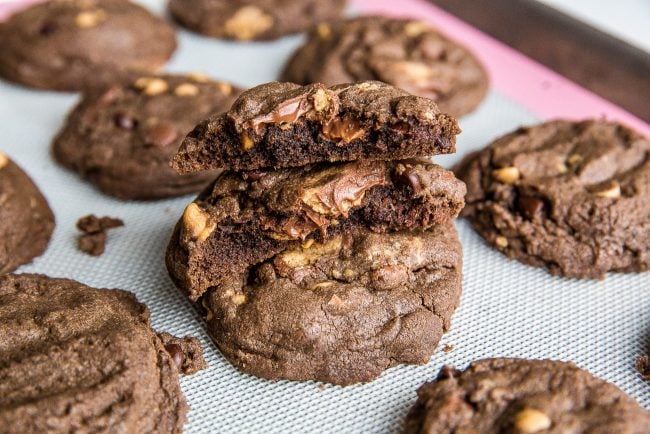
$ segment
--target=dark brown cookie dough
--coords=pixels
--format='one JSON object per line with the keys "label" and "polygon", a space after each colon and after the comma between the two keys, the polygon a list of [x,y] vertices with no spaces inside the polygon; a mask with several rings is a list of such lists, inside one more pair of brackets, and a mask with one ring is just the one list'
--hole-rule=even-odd
{"label": "dark brown cookie dough", "polygon": [[22,264],[28,263],[45,251],[55,226],[55,218],[45,198],[28,176],[0,150],[0,275],[12,271]]}
{"label": "dark brown cookie dough", "polygon": [[447,223],[426,231],[400,232],[377,234],[363,228],[352,234],[336,236],[324,244],[313,242],[284,252],[241,275],[233,275],[223,284],[209,290],[201,302],[206,309],[208,331],[227,359],[244,372],[270,379],[314,380],[344,385],[372,380],[388,368],[400,364],[422,364],[428,361],[444,331],[449,329],[451,316],[460,301],[462,257],[461,248],[453,224]]}
{"label": "dark brown cookie dough", "polygon": [[[187,406],[179,385],[179,368],[165,346],[166,337],[162,339],[150,327],[149,313],[146,307],[138,302],[133,294],[122,290],[98,290],[68,279],[55,279],[40,275],[7,275],[0,278],[0,395],[0,424],[3,433],[47,432],[52,433],[85,432],[137,432],[180,433],[186,418]],[[193,354],[199,360],[201,354]]]}
{"label": "dark brown cookie dough", "polygon": [[170,0],[169,9],[174,19],[184,26],[196,32],[219,38],[239,40],[241,41],[274,39],[285,35],[304,31],[316,23],[339,18],[343,15],[346,0],[185,0]]}
{"label": "dark brown cookie dough", "polygon": [[488,89],[488,77],[482,65],[469,51],[446,38],[425,23],[417,21],[382,17],[360,17],[332,23],[323,23],[315,27],[308,36],[307,41],[293,56],[285,68],[280,80],[302,84],[323,83],[330,85],[369,80],[379,80],[393,85],[413,94],[433,99],[444,113],[459,116],[474,110],[484,98]]}
{"label": "dark brown cookie dough", "polygon": [[583,434],[591,433],[644,434],[650,429],[650,412],[642,408],[631,398],[615,386],[595,377],[571,363],[546,360],[502,359],[488,359],[474,362],[463,372],[447,368],[443,369],[437,381],[426,384],[418,390],[418,400],[407,418],[405,432],[438,434],[467,433],[497,434],[502,433],[525,434],[558,434],[562,433]]}
{"label": "dark brown cookie dough", "polygon": [[458,169],[459,177],[467,183],[467,205],[463,213],[486,240],[510,257],[534,266],[547,267],[552,274],[581,278],[603,278],[607,271],[634,272],[650,269],[650,140],[619,124],[596,121],[573,122],[555,121],[527,128],[522,128],[497,140],[486,148],[465,160]]}
{"label": "dark brown cookie dough", "polygon": [[68,117],[65,125],[53,142],[53,153],[58,162],[71,169],[98,186],[105,193],[124,199],[155,199],[198,192],[217,175],[217,171],[204,171],[186,175],[178,175],[169,165],[169,161],[177,151],[183,138],[200,121],[211,115],[227,110],[231,105],[239,91],[227,82],[214,81],[201,74],[184,75],[156,75],[135,77],[116,84],[85,92],[81,101]]}
{"label": "dark brown cookie dough", "polygon": [[172,27],[160,18],[154,16],[145,9],[126,0],[52,0],[34,5],[14,15],[5,23],[0,23],[0,75],[6,79],[32,87],[59,90],[78,90],[108,81],[114,75],[130,70],[154,71],[167,61],[176,47],[175,33]]}
{"label": "dark brown cookie dough", "polygon": [[426,228],[447,222],[456,216],[464,204],[465,187],[452,173],[426,160],[407,160],[398,162],[362,161],[265,172],[225,172],[192,203],[188,206],[176,227],[168,248],[166,260],[169,272],[178,287],[195,300],[208,288],[219,284],[224,278],[243,273],[249,266],[259,263],[288,248],[317,240],[326,240],[331,235],[357,227],[367,227],[376,232],[391,230]]}
{"label": "dark brown cookie dough", "polygon": [[120,219],[108,217],[107,216],[99,218],[94,215],[88,215],[78,220],[77,227],[83,234],[78,237],[78,249],[92,256],[101,256],[104,252],[107,239],[107,235],[106,230],[124,226],[124,222]]}
{"label": "dark brown cookie dough", "polygon": [[303,87],[288,83],[269,83],[247,90],[237,99],[230,111],[202,122],[187,136],[173,162],[173,167],[183,174],[210,168],[224,168],[234,170],[253,170],[261,168],[297,167],[312,163],[346,161],[362,159],[393,160],[455,152],[456,135],[461,131],[455,119],[439,112],[435,103],[428,99],[414,96],[389,85],[378,82],[362,82],[329,88],[316,84]]}

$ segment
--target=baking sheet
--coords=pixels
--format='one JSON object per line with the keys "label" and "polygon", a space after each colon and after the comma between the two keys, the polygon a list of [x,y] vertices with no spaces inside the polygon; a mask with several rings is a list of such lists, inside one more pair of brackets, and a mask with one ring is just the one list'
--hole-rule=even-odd
{"label": "baking sheet", "polygon": [[[472,360],[487,357],[520,357],[570,360],[617,385],[650,409],[650,384],[643,382],[634,367],[635,359],[650,348],[650,274],[610,274],[604,282],[582,281],[553,277],[544,271],[509,260],[486,245],[464,220],[456,223],[464,249],[464,291],[461,305],[455,314],[451,331],[444,336],[430,363],[424,366],[400,366],[392,369],[373,382],[344,388],[312,382],[266,381],[240,373],[230,366],[208,339],[201,319],[168,278],[164,264],[164,251],[172,228],[192,196],[155,202],[122,202],[105,196],[73,174],[56,165],[49,154],[50,141],[76,100],[77,95],[29,90],[0,81],[0,148],[26,169],[46,195],[56,215],[57,225],[50,247],[42,257],[19,270],[72,278],[96,287],[115,287],[131,290],[150,308],[155,329],[180,335],[193,334],[201,339],[210,368],[193,376],[182,378],[182,388],[192,409],[184,432],[399,432],[406,413],[415,400],[417,387],[434,378],[443,364],[465,367]],[[173,71],[203,71],[246,87],[275,79],[288,55],[302,40],[292,36],[273,43],[236,44],[200,37],[179,29],[179,49],[167,69]],[[540,121],[534,111],[512,97],[510,92],[493,89],[478,110],[460,120],[462,128],[457,154],[433,159],[447,167],[472,150],[481,148],[496,137],[519,126]],[[106,253],[97,259],[76,251],[76,219],[89,213],[121,217],[127,227],[110,231]],[[143,3],[162,14],[163,1],[150,0]],[[441,350],[447,344],[454,346],[448,354]]]}

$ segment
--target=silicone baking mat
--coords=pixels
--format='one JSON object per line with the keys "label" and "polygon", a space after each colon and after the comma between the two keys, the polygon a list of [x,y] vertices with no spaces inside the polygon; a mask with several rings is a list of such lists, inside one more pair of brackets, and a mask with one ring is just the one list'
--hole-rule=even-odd
{"label": "silicone baking mat", "polygon": [[[77,95],[29,90],[0,81],[0,147],[28,171],[46,195],[57,217],[57,228],[47,253],[19,271],[69,277],[97,287],[116,287],[131,290],[150,307],[155,328],[180,335],[193,334],[202,340],[209,369],[182,379],[182,388],[192,409],[184,432],[398,432],[421,384],[434,378],[444,363],[464,367],[472,360],[487,357],[520,357],[570,360],[622,388],[646,407],[650,409],[650,384],[644,383],[634,368],[635,359],[650,348],[650,274],[610,274],[605,281],[581,281],[549,276],[545,271],[511,261],[486,245],[464,220],[457,223],[465,255],[463,298],[450,330],[426,366],[396,366],[371,383],[343,388],[311,382],[266,381],[242,374],[228,364],[207,337],[201,318],[167,278],[163,257],[170,231],[192,196],[150,203],[124,203],[101,194],[78,177],[56,165],[49,155],[50,141],[77,99]],[[481,148],[498,136],[521,125],[555,117],[583,118],[594,116],[620,120],[648,134],[650,126],[571,83],[421,0],[359,0],[351,2],[350,14],[380,12],[391,15],[413,16],[431,22],[451,37],[470,47],[482,60],[491,74],[492,89],[478,111],[462,118],[458,154],[434,159],[448,166],[472,150]],[[174,71],[203,71],[246,87],[275,79],[289,54],[302,40],[297,36],[269,43],[238,44],[203,38],[179,29],[180,46],[168,69]],[[96,259],[76,251],[76,220],[89,213],[122,217],[127,227],[110,231],[106,254]],[[157,13],[164,13],[164,2],[151,0],[144,3]],[[0,4],[0,19],[8,14],[13,4]],[[441,350],[446,344],[454,347],[448,354]]]}

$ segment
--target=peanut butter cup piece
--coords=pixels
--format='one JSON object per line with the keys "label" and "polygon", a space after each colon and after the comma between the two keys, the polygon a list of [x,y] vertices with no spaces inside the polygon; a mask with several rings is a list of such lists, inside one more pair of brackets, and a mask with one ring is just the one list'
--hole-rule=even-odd
{"label": "peanut butter cup piece", "polygon": [[228,110],[240,90],[228,83],[190,74],[182,75],[133,74],[111,84],[87,90],[78,105],[72,110],[53,143],[53,154],[58,162],[99,187],[103,192],[122,199],[137,200],[151,200],[199,192],[218,175],[218,170],[207,170],[181,176],[169,166],[169,161],[177,151],[183,138],[195,125],[206,117]]}
{"label": "peanut butter cup piece", "polygon": [[192,372],[204,366],[200,348],[194,338],[175,338],[168,334],[158,335],[150,326],[149,311],[131,292],[114,289],[95,289],[72,280],[52,278],[42,275],[25,274],[0,276],[0,420],[3,433],[60,433],[81,432],[180,433],[185,422],[188,408],[179,384],[179,372]]}
{"label": "peanut butter cup piece", "polygon": [[9,157],[0,151],[0,275],[14,270],[21,265],[31,262],[34,258],[42,254],[46,249],[55,226],[55,218],[44,196],[26,173],[21,170]]}
{"label": "peanut butter cup piece", "polygon": [[242,371],[269,379],[313,380],[343,385],[370,381],[389,368],[401,364],[424,364],[429,360],[443,333],[449,329],[452,315],[460,300],[462,257],[461,248],[453,224],[446,223],[424,231],[407,231],[378,234],[364,228],[335,236],[323,243],[315,241],[288,249],[238,275],[233,275],[204,294],[202,304],[207,310],[208,331],[226,358]]}
{"label": "peanut butter cup piece", "polygon": [[39,2],[13,15],[4,23],[0,23],[0,76],[17,83],[36,88],[72,91],[107,83],[116,75],[121,75],[130,70],[154,71],[160,67],[170,58],[176,47],[175,32],[171,26],[142,7],[127,0],[52,0],[45,2]]}
{"label": "peanut butter cup piece", "polygon": [[602,279],[608,271],[637,272],[650,270],[650,139],[620,124],[598,120],[575,122],[559,120],[519,129],[497,140],[459,165],[457,172],[468,186],[467,205],[462,213],[486,240],[508,256],[530,265],[547,268],[552,274],[578,278]]}
{"label": "peanut butter cup piece", "polygon": [[[426,160],[405,160],[401,161],[362,161],[332,164],[325,164],[263,172],[225,172],[192,203],[188,205],[175,229],[167,251],[167,267],[176,285],[196,301],[206,289],[234,274],[241,274],[250,266],[266,260],[285,249],[316,241],[324,242],[336,234],[358,227],[367,227],[376,232],[424,229],[450,221],[457,215],[464,203],[465,187],[452,173]],[[405,180],[404,173],[410,174]]]}
{"label": "peanut butter cup piece", "polygon": [[405,434],[446,434],[470,432],[491,434],[504,433],[528,434],[569,433],[581,434],[601,433],[639,434],[647,431],[650,426],[650,414],[616,386],[593,376],[571,363],[549,360],[503,359],[486,359],[471,363],[465,371],[447,375],[440,375],[436,381],[424,385],[417,391],[418,399],[407,417]]}
{"label": "peanut butter cup piece", "polygon": [[362,160],[396,160],[437,154],[454,153],[456,137],[460,130],[454,118],[440,112],[434,102],[426,98],[414,96],[387,84],[370,81],[336,86],[328,88],[321,84],[302,86],[289,83],[268,83],[246,91],[236,100],[230,111],[201,122],[185,139],[173,162],[173,167],[181,173],[190,173],[201,170],[219,167],[237,171],[270,168],[298,167],[313,163]]}

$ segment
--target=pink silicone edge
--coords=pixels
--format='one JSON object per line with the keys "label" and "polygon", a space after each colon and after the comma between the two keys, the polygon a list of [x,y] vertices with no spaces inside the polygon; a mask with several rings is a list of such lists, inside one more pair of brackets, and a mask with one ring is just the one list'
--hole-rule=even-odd
{"label": "pink silicone edge", "polygon": [[467,47],[481,60],[490,75],[491,85],[500,92],[522,105],[544,120],[559,118],[578,120],[588,118],[604,118],[624,123],[646,135],[650,135],[650,125],[619,107],[556,73],[424,0],[352,0],[353,4],[365,14],[379,14],[400,17],[413,17],[430,23],[446,35]]}
{"label": "pink silicone edge", "polygon": [[[624,123],[650,137],[650,125],[619,107],[545,67],[440,9],[425,0],[351,0],[352,4],[366,14],[380,14],[399,17],[413,17],[430,23],[451,38],[470,48],[485,66],[490,76],[492,86],[500,92],[522,105],[542,119],[564,118],[569,119],[604,118]],[[39,0],[17,0],[0,4],[0,21],[13,12]]]}

